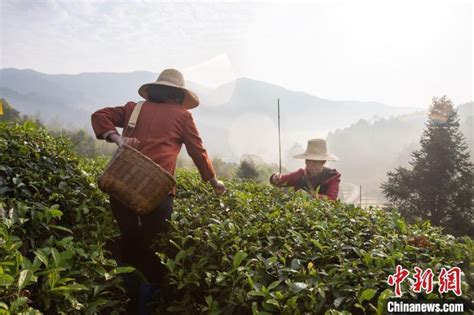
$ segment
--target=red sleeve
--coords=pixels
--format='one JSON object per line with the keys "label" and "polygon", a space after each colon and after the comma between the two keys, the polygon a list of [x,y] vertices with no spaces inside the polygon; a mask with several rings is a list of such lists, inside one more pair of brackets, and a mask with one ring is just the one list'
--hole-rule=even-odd
{"label": "red sleeve", "polygon": [[282,184],[278,186],[295,186],[297,182],[297,180],[304,176],[304,169],[299,169],[297,171],[283,175],[282,176],[282,180],[281,182]]}
{"label": "red sleeve", "polygon": [[329,200],[336,200],[338,195],[339,190],[340,178],[335,178],[335,179],[329,182],[326,194]]}
{"label": "red sleeve", "polygon": [[204,181],[208,181],[216,176],[212,163],[209,158],[206,150],[203,145],[202,140],[196,127],[191,113],[189,111],[184,128],[183,142],[189,155],[198,169],[201,175],[201,177]]}
{"label": "red sleeve", "polygon": [[125,124],[127,119],[127,115],[130,115],[135,105],[132,101],[123,106],[113,107],[107,107],[99,110],[93,113],[91,117],[92,126],[95,134],[98,139],[102,139],[104,133],[111,131],[117,132],[116,127],[123,128]]}

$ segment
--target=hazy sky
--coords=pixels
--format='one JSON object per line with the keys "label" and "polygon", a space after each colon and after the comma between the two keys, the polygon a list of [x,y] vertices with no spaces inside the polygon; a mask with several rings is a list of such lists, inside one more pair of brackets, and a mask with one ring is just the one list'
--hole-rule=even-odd
{"label": "hazy sky", "polygon": [[433,96],[448,95],[456,104],[472,100],[473,72],[473,5],[471,1],[320,1],[313,3],[188,3],[129,1],[38,1],[0,0],[1,12],[1,67],[29,68],[46,73],[127,72],[139,70],[158,72],[167,67],[175,67],[184,71],[188,79],[212,87],[238,77],[247,77],[280,85],[289,89],[303,91],[320,97],[337,100],[379,101],[388,105],[427,107]]}

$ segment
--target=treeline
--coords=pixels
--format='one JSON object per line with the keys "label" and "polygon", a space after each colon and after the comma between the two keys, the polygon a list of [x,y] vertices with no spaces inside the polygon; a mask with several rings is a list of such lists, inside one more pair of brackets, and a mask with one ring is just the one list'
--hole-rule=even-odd
{"label": "treeline", "polygon": [[[213,157],[212,162],[215,170],[219,178],[228,179],[226,180],[234,179],[249,180],[262,183],[268,182],[270,176],[279,169],[279,165],[272,163],[272,164],[264,162],[263,159],[255,155],[243,155],[239,163],[226,161],[219,156]],[[177,167],[192,170],[196,169],[191,159],[181,154],[178,159]],[[286,172],[286,168],[282,168],[282,172]]]}
{"label": "treeline", "polygon": [[[4,114],[0,116],[0,121],[8,121],[20,123],[26,121],[33,121],[37,124],[46,128],[54,136],[67,138],[72,145],[75,152],[86,157],[94,157],[102,155],[108,156],[112,156],[116,149],[116,145],[96,139],[86,131],[82,129],[74,130],[69,130],[62,128],[60,124],[52,124],[45,125],[36,117],[23,115],[9,104],[7,100],[2,99],[3,103],[3,110]],[[272,173],[278,170],[278,165],[266,163],[259,157],[254,155],[244,155],[239,163],[225,161],[219,156],[214,157],[213,162],[217,175],[221,178],[226,179],[239,178],[243,180],[252,180],[258,182],[266,182]],[[184,155],[179,155],[177,166],[182,168],[191,169],[196,169],[191,159]]]}
{"label": "treeline", "polygon": [[45,127],[54,136],[59,137],[63,137],[69,140],[72,145],[75,152],[86,157],[93,157],[103,155],[111,157],[117,147],[113,144],[108,143],[96,139],[86,131],[82,129],[72,130],[65,129],[59,125],[49,124],[45,125],[38,117],[33,116],[23,115],[17,110],[6,100],[2,98],[3,108],[3,115],[0,115],[0,122],[7,121],[21,123],[27,121],[32,121],[39,125]]}

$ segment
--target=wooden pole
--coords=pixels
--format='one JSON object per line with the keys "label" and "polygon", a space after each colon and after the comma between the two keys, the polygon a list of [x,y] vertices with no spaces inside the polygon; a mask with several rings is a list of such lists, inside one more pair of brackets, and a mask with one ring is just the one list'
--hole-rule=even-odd
{"label": "wooden pole", "polygon": [[278,97],[278,128],[279,146],[279,172],[281,175],[281,139],[280,122],[280,102]]}

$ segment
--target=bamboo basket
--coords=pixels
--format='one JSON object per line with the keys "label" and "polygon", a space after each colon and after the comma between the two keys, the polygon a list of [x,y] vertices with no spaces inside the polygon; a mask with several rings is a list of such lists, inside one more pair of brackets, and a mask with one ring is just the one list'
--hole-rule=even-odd
{"label": "bamboo basket", "polygon": [[149,158],[130,146],[123,146],[117,150],[117,152],[106,168],[104,172],[99,179],[99,188],[124,204],[139,215],[143,215],[149,213],[161,203],[176,184],[174,177]]}

